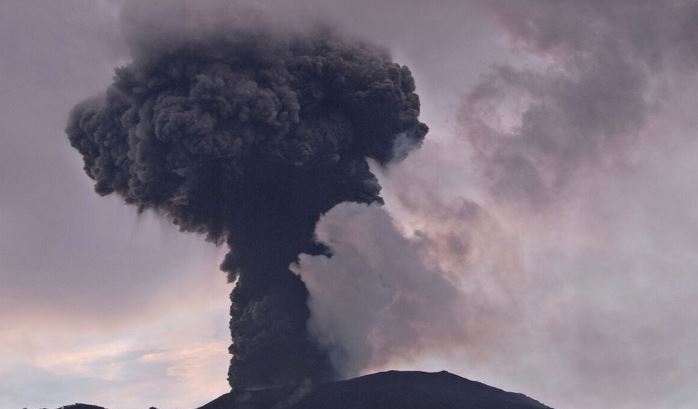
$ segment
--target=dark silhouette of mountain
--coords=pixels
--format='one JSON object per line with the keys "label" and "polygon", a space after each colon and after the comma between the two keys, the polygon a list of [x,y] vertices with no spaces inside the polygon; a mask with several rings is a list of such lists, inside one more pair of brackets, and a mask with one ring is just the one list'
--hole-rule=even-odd
{"label": "dark silhouette of mountain", "polygon": [[[332,382],[314,386],[259,388],[225,394],[198,409],[552,409],[547,406],[522,394],[508,392],[443,371],[437,373],[388,371],[337,382]],[[64,406],[58,409],[106,409],[99,406],[79,404]]]}
{"label": "dark silhouette of mountain", "polygon": [[270,388],[228,393],[198,409],[550,409],[549,407],[522,394],[508,392],[443,371],[437,373],[389,371],[360,377],[348,380],[323,384],[315,387],[305,386],[295,388]]}

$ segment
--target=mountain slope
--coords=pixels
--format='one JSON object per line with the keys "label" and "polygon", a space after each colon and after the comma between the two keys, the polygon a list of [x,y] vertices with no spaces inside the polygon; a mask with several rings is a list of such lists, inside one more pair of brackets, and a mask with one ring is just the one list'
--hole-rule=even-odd
{"label": "mountain slope", "polygon": [[444,371],[436,373],[388,371],[347,380],[319,385],[314,388],[304,387],[293,390],[279,388],[226,394],[198,409],[551,409],[539,402],[520,394],[507,392],[481,383],[468,380]]}

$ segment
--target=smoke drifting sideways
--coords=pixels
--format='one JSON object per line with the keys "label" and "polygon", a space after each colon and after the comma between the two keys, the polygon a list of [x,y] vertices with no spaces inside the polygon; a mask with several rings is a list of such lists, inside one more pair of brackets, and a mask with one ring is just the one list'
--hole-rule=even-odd
{"label": "smoke drifting sideways", "polygon": [[672,79],[693,76],[698,59],[698,6],[693,2],[639,2],[630,0],[581,2],[569,1],[552,2],[496,0],[481,3],[506,33],[512,46],[522,51],[532,64],[497,64],[465,97],[459,119],[465,135],[473,150],[473,158],[484,178],[488,189],[499,203],[511,203],[539,213],[567,195],[585,174],[602,168],[611,169],[627,160],[643,136],[643,131],[661,109]]}
{"label": "smoke drifting sideways", "polygon": [[220,266],[231,282],[238,281],[231,295],[232,358],[227,380],[234,389],[332,379],[335,373],[325,350],[308,334],[308,290],[299,277],[288,269],[301,253],[330,255],[330,249],[315,238],[314,229],[320,216],[341,202],[381,203],[379,183],[368,167],[367,157],[382,165],[401,159],[394,152],[406,155],[405,145],[418,148],[429,128],[418,120],[420,105],[410,70],[391,61],[387,51],[360,41],[347,39],[325,28],[288,34],[256,27],[219,30],[202,35],[174,37],[165,41],[144,39],[134,42],[133,62],[116,70],[113,82],[103,96],[80,103],[72,110],[66,130],[72,146],[83,156],[85,173],[95,181],[95,191],[101,195],[117,194],[140,211],[150,208],[188,232],[202,233],[217,244],[227,243],[230,249]]}

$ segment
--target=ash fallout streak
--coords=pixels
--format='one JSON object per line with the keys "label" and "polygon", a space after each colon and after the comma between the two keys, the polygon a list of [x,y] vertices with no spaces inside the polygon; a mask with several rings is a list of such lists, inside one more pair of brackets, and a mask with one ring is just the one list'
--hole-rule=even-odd
{"label": "ash fallout streak", "polygon": [[71,145],[83,155],[85,173],[95,180],[95,189],[101,196],[115,193],[140,210],[153,209],[179,226],[182,231],[203,233],[214,243],[226,242],[230,249],[220,266],[230,281],[238,280],[231,296],[232,358],[227,379],[233,389],[333,379],[334,371],[325,350],[308,334],[308,292],[304,283],[288,269],[301,253],[330,255],[330,249],[315,239],[314,228],[320,216],[341,202],[381,203],[379,182],[370,171],[366,157],[385,165],[395,159],[396,145],[418,147],[428,130],[419,120],[419,100],[409,68],[395,64],[384,50],[319,29],[309,34],[283,35],[255,29],[231,31],[163,42],[142,41],[133,51],[133,63],[116,70],[114,81],[103,96],[76,105],[66,129]]}

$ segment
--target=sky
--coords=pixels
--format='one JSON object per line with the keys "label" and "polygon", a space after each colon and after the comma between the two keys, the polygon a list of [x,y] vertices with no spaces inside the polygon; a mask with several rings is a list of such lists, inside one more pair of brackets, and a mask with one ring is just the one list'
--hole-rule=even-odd
{"label": "sky", "polygon": [[330,349],[333,361],[349,376],[387,369],[445,370],[504,389],[521,392],[556,408],[696,408],[698,381],[698,311],[698,238],[697,129],[698,1],[683,1],[408,0],[178,1],[3,1],[0,5],[0,335],[0,408],[55,407],[79,401],[123,409],[196,407],[227,391],[229,282],[217,268],[225,252],[195,234],[183,234],[151,213],[137,214],[117,198],[97,196],[64,132],[68,113],[76,103],[103,90],[111,81],[114,67],[127,63],[134,19],[156,28],[179,23],[173,10],[185,10],[191,24],[233,16],[253,5],[277,24],[303,28],[319,22],[390,49],[395,60],[412,68],[422,103],[422,120],[432,128],[422,148],[389,169],[374,168],[382,184],[385,207],[342,204],[322,218],[316,234],[334,248],[334,258],[303,256],[295,269],[310,289],[311,331]]}

